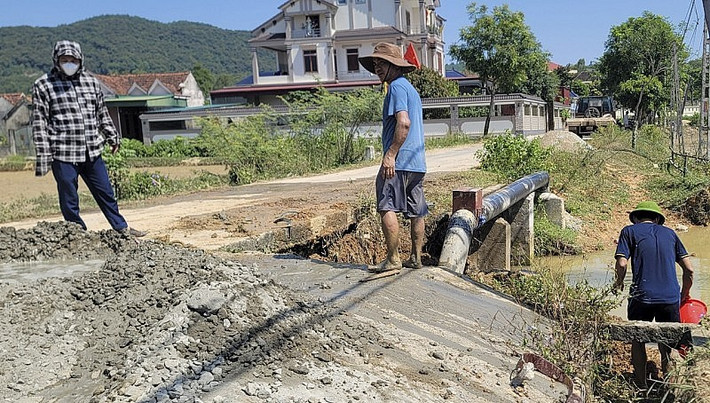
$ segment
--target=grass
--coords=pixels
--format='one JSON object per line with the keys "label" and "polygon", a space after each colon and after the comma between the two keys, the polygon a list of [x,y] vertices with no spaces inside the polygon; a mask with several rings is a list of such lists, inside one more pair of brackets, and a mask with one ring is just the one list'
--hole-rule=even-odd
{"label": "grass", "polygon": [[18,155],[11,155],[4,158],[0,159],[0,171],[21,171],[30,168],[31,162],[27,160],[24,156]]}
{"label": "grass", "polygon": [[426,149],[432,149],[453,147],[462,145],[478,143],[481,139],[473,138],[467,134],[461,133],[450,133],[445,136],[439,137],[425,138],[425,145]]}
{"label": "grass", "polygon": [[[190,193],[203,190],[211,190],[226,187],[228,182],[225,175],[218,175],[202,172],[188,178],[178,179],[160,178],[160,185],[153,185],[151,173],[142,173],[136,174],[146,180],[136,181],[130,183],[150,187],[155,190],[149,191],[145,190],[133,193],[136,197],[120,200],[120,205],[130,205],[134,202],[141,201],[157,197]],[[56,194],[44,194],[40,196],[28,199],[20,199],[6,203],[0,203],[0,223],[15,221],[32,218],[42,218],[58,214],[60,210]],[[80,192],[80,206],[84,209],[94,209],[99,207],[89,192]]]}

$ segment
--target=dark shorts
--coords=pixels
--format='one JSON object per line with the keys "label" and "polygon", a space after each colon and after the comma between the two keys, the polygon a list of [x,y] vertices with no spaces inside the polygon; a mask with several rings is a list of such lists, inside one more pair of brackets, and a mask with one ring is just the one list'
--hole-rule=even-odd
{"label": "dark shorts", "polygon": [[629,299],[627,312],[629,320],[649,321],[664,322],[680,322],[679,303],[669,304],[654,304],[644,303],[632,298],[633,299]]}
{"label": "dark shorts", "polygon": [[393,211],[397,213],[403,213],[406,218],[422,217],[428,214],[428,208],[424,197],[423,186],[424,173],[405,171],[396,171],[394,177],[388,179],[384,179],[381,174],[377,174],[376,185],[377,207],[378,212],[387,211]]}

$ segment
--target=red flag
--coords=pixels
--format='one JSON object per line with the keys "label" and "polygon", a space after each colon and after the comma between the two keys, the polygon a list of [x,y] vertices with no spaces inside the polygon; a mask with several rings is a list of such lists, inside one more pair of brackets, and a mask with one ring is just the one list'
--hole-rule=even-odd
{"label": "red flag", "polygon": [[404,55],[404,59],[408,61],[410,63],[418,68],[421,68],[421,65],[418,59],[416,52],[412,43],[410,42]]}

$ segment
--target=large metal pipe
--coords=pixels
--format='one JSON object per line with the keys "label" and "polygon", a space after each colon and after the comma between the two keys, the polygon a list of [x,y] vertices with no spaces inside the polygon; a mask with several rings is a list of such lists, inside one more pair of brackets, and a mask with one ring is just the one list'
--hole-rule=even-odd
{"label": "large metal pipe", "polygon": [[496,218],[511,206],[523,199],[533,192],[541,188],[547,188],[549,184],[549,174],[545,172],[538,172],[522,178],[483,198],[481,215],[477,216],[471,211],[462,208],[454,213],[450,220],[439,261],[439,266],[456,273],[463,274],[474,231],[482,226],[487,222]]}

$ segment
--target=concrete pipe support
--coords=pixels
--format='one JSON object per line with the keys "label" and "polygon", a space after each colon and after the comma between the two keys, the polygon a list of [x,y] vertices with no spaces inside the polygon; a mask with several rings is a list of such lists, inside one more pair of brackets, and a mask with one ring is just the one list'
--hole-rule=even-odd
{"label": "concrete pipe support", "polygon": [[522,178],[489,195],[485,196],[482,202],[482,213],[478,216],[469,210],[461,209],[452,214],[439,261],[439,267],[463,275],[474,231],[490,220],[494,220],[511,206],[541,188],[547,190],[549,183],[549,174],[545,172],[538,172]]}

